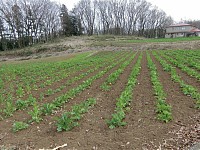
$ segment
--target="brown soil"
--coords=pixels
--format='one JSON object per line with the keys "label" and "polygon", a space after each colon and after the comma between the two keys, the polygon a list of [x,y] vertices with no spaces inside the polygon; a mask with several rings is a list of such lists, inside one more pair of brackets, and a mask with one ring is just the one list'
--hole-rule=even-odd
{"label": "brown soil", "polygon": [[[20,111],[13,117],[4,120],[0,122],[0,148],[4,148],[25,149],[53,148],[64,144],[68,145],[63,149],[98,150],[126,150],[134,149],[138,150],[143,149],[158,149],[165,139],[172,138],[176,138],[177,134],[173,134],[180,130],[181,127],[185,126],[189,126],[196,123],[199,118],[193,118],[200,112],[194,108],[194,100],[184,95],[181,91],[178,84],[171,81],[169,73],[163,71],[161,66],[151,54],[151,56],[157,67],[158,68],[159,78],[164,87],[164,89],[167,94],[167,98],[166,100],[172,107],[173,120],[168,123],[162,123],[156,119],[155,106],[156,100],[154,96],[150,78],[150,74],[147,65],[146,55],[143,51],[143,58],[141,64],[141,71],[138,77],[138,82],[133,91],[133,98],[130,111],[127,113],[125,121],[128,122],[126,126],[113,129],[114,130],[109,129],[106,123],[106,119],[109,119],[115,108],[116,100],[125,87],[132,68],[134,65],[139,55],[138,53],[135,58],[120,76],[116,83],[112,87],[110,91],[105,92],[100,89],[101,85],[106,79],[118,66],[112,69],[101,78],[95,81],[90,87],[68,103],[65,104],[64,107],[52,116],[45,116],[43,121],[37,124],[35,123],[31,125],[28,129],[15,133],[11,132],[11,125],[14,120],[27,120],[27,113]],[[98,103],[87,112],[80,121],[80,126],[73,129],[67,132],[56,132],[55,120],[55,116],[60,116],[61,113],[65,111],[69,111],[73,105],[91,97],[95,97]],[[183,145],[176,145],[176,143],[171,143],[177,148]],[[75,87],[78,83],[74,85]],[[199,135],[195,133],[194,135]],[[169,147],[165,149],[170,149]]]}

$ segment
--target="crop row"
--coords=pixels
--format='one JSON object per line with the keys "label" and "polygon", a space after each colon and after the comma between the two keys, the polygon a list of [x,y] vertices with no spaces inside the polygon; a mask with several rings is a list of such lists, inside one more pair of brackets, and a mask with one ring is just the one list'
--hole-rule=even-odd
{"label": "crop row", "polygon": [[[96,99],[92,98],[90,98],[84,101],[79,104],[77,104],[72,106],[72,110],[69,112],[64,112],[61,116],[56,118],[57,122],[56,124],[57,128],[58,133],[59,132],[65,130],[63,131],[68,131],[75,127],[79,125],[78,121],[81,119],[82,115],[88,111],[89,109],[90,108],[96,104]],[[25,129],[29,127],[29,124],[24,122],[16,121],[15,121],[12,126],[12,128],[13,132],[17,132],[21,130]],[[33,116],[37,110],[37,114],[39,113],[39,111],[36,107],[35,110],[28,113],[30,113],[33,117],[33,120],[39,122],[41,121],[41,119],[38,115]]]}
{"label": "crop row", "polygon": [[181,51],[177,52],[178,51],[174,51],[172,52],[165,52],[166,55],[173,57],[173,59],[177,60],[179,62],[183,62],[181,63],[188,65],[186,66],[191,67],[198,70],[199,72],[200,70],[200,63],[195,61],[194,61],[193,57],[191,57],[183,56],[181,53]]}
{"label": "crop row", "polygon": [[[116,66],[116,65],[120,63],[119,61],[115,63],[114,63],[107,67],[103,70],[100,71],[95,75],[84,81],[76,87],[71,89],[67,92],[54,99],[51,103],[46,103],[41,106],[40,106],[35,102],[33,105],[33,110],[29,111],[28,113],[31,117],[32,119],[27,121],[28,123],[33,122],[38,122],[42,121],[42,116],[47,115],[49,115],[55,112],[53,111],[56,110],[63,106],[64,104],[77,96],[82,92],[91,86],[92,83],[96,80],[100,78],[111,69]],[[127,58],[122,58],[122,60],[126,59]]]}
{"label": "crop row", "polygon": [[117,70],[110,74],[108,78],[106,80],[101,86],[101,89],[107,91],[109,90],[112,85],[116,82],[120,75],[121,74],[122,74],[124,70],[130,63],[134,58],[136,54],[134,54],[134,56],[133,54],[129,60],[124,62]]}
{"label": "crop row", "polygon": [[[9,96],[9,99],[6,100],[5,109],[2,110],[3,114],[6,116],[10,116],[12,115],[14,111],[19,110],[25,109],[30,106],[34,106],[32,105],[36,102],[36,98],[31,95],[33,94],[30,94],[26,100],[24,100],[18,99],[14,105],[12,100],[13,100],[12,96]],[[54,90],[50,89],[49,89],[43,93],[40,93],[40,95],[39,100],[41,101],[43,100],[45,95],[48,96],[53,95],[55,93],[59,92],[65,88],[70,84],[74,83],[76,81],[81,79],[86,76],[90,73],[96,71],[94,70],[98,70],[101,67],[105,65],[107,65],[107,63],[105,64],[101,64],[93,69],[91,69],[86,72],[74,77],[69,80],[68,79],[64,85],[64,83],[59,87]],[[120,62],[126,59],[126,57],[128,57],[128,55],[125,57],[123,57],[122,60],[118,61]]]}
{"label": "crop row", "polygon": [[160,81],[159,80],[159,76],[157,70],[157,69],[148,52],[147,55],[148,67],[150,71],[151,81],[153,86],[154,92],[155,95],[157,100],[156,105],[156,113],[158,114],[157,117],[160,120],[165,122],[169,122],[172,118],[171,107],[165,100],[166,99],[166,95],[167,95],[163,89],[163,87]]}
{"label": "crop row", "polygon": [[171,79],[175,82],[179,83],[180,87],[182,91],[185,95],[190,96],[194,99],[196,100],[196,108],[200,108],[200,94],[196,88],[191,85],[186,84],[177,73],[175,68],[170,64],[169,64],[164,60],[155,52],[153,52],[153,54],[163,67],[164,71],[166,71],[170,73],[171,77]]}
{"label": "crop row", "polygon": [[137,77],[140,72],[141,66],[142,53],[141,53],[136,63],[133,67],[130,75],[128,79],[128,81],[124,90],[121,94],[117,101],[115,109],[115,113],[112,114],[112,118],[109,120],[107,120],[107,123],[110,129],[112,129],[119,126],[123,126],[126,125],[126,122],[123,121],[126,115],[126,111],[128,110],[128,106],[129,106],[133,98],[133,89],[134,87],[137,83]]}
{"label": "crop row", "polygon": [[[69,62],[62,63],[59,65],[63,65],[67,64],[67,67],[63,69],[58,71],[54,69],[53,65],[45,68],[46,72],[45,74],[41,74],[43,73],[39,70],[37,70],[39,66],[35,66],[36,70],[32,69],[33,70],[38,73],[35,80],[34,73],[31,74],[33,75],[29,75],[29,72],[33,72],[28,70],[25,72],[23,72],[23,76],[25,76],[25,78],[23,77],[16,79],[16,81],[10,83],[9,87],[9,93],[10,93],[16,89],[16,96],[21,97],[26,93],[30,93],[32,89],[33,90],[38,90],[38,88],[43,88],[46,86],[48,86],[55,82],[57,82],[67,77],[76,72],[92,66],[96,64],[100,64],[105,61],[114,56],[108,54],[108,57],[102,58],[101,59],[98,57],[91,58],[87,60],[83,61],[82,60],[74,59],[78,62],[67,63]],[[36,84],[37,82],[37,80],[41,81],[39,85]],[[5,90],[4,88],[4,92],[1,93],[4,94],[5,94],[8,90]],[[58,68],[63,68],[58,65],[55,66]],[[43,66],[43,64],[39,64],[42,66]],[[35,67],[30,67],[33,68]]]}
{"label": "crop row", "polygon": [[[9,88],[9,90],[3,89],[1,92],[2,97],[0,98],[0,102],[4,101],[3,100],[3,97],[5,100],[6,96],[10,95],[8,96],[12,95],[11,92],[13,88],[12,87],[11,85]],[[17,92],[16,96],[18,97],[22,97],[24,95],[25,91],[23,87],[19,85],[18,86],[16,90],[16,94]],[[91,63],[91,59],[89,62],[92,64],[93,61],[95,61],[95,58]],[[101,62],[100,64],[98,60],[97,63],[99,63],[99,67],[101,64]],[[8,90],[10,92],[6,93]],[[69,71],[71,70],[67,71],[67,72],[71,72]],[[29,89],[28,91],[30,90],[30,86]],[[25,80],[24,82],[26,82]],[[3,91],[7,91],[5,92]],[[27,92],[29,93],[31,92],[29,92]]]}
{"label": "crop row", "polygon": [[196,79],[200,80],[200,76],[199,72],[195,70],[190,68],[183,64],[181,60],[175,60],[175,59],[168,56],[160,52],[159,54],[163,57],[168,61],[174,65],[179,68],[186,73],[191,76],[196,78]]}
{"label": "crop row", "polygon": [[182,54],[188,57],[193,57],[191,58],[196,59],[194,60],[199,62],[200,60],[199,61],[200,54],[199,50],[182,50],[182,52],[181,50]]}
{"label": "crop row", "polygon": [[70,112],[65,112],[61,115],[62,116],[57,118],[57,124],[56,122],[57,130],[58,132],[63,131],[68,131],[75,127],[79,125],[78,121],[81,119],[82,115],[82,114],[86,113],[89,109],[91,107],[95,105],[96,103],[96,99],[94,98],[90,98],[85,101],[79,104],[75,104],[77,105],[72,106],[72,111]]}

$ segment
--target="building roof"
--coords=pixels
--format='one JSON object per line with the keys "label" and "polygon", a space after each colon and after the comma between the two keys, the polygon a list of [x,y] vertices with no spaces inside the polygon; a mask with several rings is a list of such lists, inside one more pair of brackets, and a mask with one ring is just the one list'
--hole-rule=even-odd
{"label": "building roof", "polygon": [[189,32],[200,32],[200,30],[197,28],[193,29]]}
{"label": "building roof", "polygon": [[179,27],[184,26],[194,26],[190,24],[186,24],[182,23],[183,24],[176,24],[168,26],[170,27],[178,27],[181,26]]}
{"label": "building roof", "polygon": [[191,33],[200,32],[200,29],[196,28],[191,29],[193,30],[187,31],[177,31],[171,32],[167,32],[167,34],[178,33]]}

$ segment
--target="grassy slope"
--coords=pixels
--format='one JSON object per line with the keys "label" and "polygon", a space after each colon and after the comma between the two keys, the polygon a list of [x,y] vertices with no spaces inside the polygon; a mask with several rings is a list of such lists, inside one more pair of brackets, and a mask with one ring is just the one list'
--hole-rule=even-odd
{"label": "grassy slope", "polygon": [[13,50],[0,52],[0,57],[5,57],[3,56],[10,57],[17,57],[26,56],[24,57],[36,55],[39,59],[41,56],[41,54],[46,53],[51,53],[63,51],[72,51],[76,50],[81,49],[85,46],[87,47],[96,46],[120,46],[133,46],[129,44],[155,43],[159,43],[163,42],[167,43],[171,42],[175,43],[194,41],[200,41],[200,37],[196,37],[178,38],[172,38],[164,39],[166,38],[154,39],[150,39],[139,37],[129,36],[125,36],[105,35],[95,35],[88,37],[89,36],[73,37],[69,37],[57,39],[53,42],[44,43],[42,44],[38,44],[28,47],[21,49],[15,49]]}

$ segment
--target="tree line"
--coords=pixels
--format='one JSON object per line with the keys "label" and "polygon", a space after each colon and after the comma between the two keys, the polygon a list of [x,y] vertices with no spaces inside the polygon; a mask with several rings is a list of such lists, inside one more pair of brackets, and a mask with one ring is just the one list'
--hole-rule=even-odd
{"label": "tree line", "polygon": [[69,16],[67,8],[65,5],[60,5],[56,3],[49,0],[1,0],[0,3],[0,51],[12,49],[17,48],[21,48],[32,45],[36,43],[42,42],[46,42],[62,36],[80,35],[82,31],[80,21],[77,17],[72,14]]}
{"label": "tree line", "polygon": [[83,34],[91,35],[96,34],[132,35],[141,36],[150,38],[159,37],[164,37],[165,27],[173,23],[172,17],[166,15],[166,13],[145,0],[80,0],[70,12],[68,11],[67,6],[59,4],[50,0],[0,0],[0,51],[29,46],[41,42],[46,42],[62,36],[70,36],[74,35],[77,36]]}
{"label": "tree line", "polygon": [[142,36],[150,38],[157,37],[164,37],[165,27],[173,23],[172,17],[166,15],[166,13],[150,3],[145,0],[87,0],[82,0],[74,7],[73,11],[80,19],[85,30],[84,30],[88,35],[97,34],[104,34],[127,35],[131,35]]}

